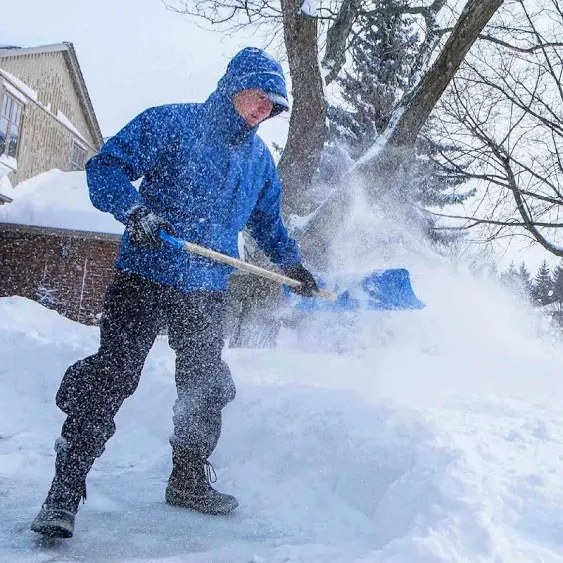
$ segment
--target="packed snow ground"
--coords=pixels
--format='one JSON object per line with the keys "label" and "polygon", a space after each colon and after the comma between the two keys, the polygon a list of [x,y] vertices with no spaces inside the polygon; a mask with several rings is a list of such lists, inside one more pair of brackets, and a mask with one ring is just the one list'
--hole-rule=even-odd
{"label": "packed snow ground", "polygon": [[28,528],[40,505],[53,475],[53,444],[64,418],[53,403],[60,377],[69,364],[97,350],[98,329],[77,324],[20,297],[0,298],[0,560],[12,563],[87,561],[100,562],[359,563],[550,562],[563,561],[563,344],[551,342],[529,313],[518,308],[498,287],[436,262],[413,268],[413,284],[428,307],[421,311],[365,314],[345,324],[351,339],[340,353],[331,352],[331,343],[342,337],[342,323],[334,317],[317,318],[300,332],[284,331],[278,350],[225,350],[238,388],[237,399],[224,410],[224,431],[212,460],[219,476],[217,487],[238,497],[241,507],[230,517],[210,517],[167,506],[162,499],[171,463],[168,437],[171,431],[174,357],[164,338],[158,340],[149,356],[139,389],[118,414],[118,432],[95,465],[88,482],[88,500],[79,511],[74,539],[42,542]]}

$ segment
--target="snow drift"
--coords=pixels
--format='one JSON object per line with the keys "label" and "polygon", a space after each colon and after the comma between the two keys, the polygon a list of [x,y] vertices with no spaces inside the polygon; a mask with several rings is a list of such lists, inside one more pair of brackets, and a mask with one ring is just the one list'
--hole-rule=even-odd
{"label": "snow drift", "polygon": [[[554,562],[563,559],[563,496],[562,492],[563,414],[560,386],[563,350],[559,342],[549,343],[527,312],[519,310],[499,288],[436,262],[430,267],[422,262],[412,268],[417,290],[429,305],[424,311],[371,314],[356,320],[358,347],[341,354],[312,348],[292,330],[283,333],[279,350],[227,350],[225,354],[239,389],[237,399],[225,409],[224,433],[213,457],[221,488],[238,496],[242,507],[229,518],[208,517],[168,507],[162,498],[170,465],[168,438],[171,431],[174,358],[164,338],[157,341],[147,361],[140,387],[118,415],[118,431],[89,476],[89,498],[78,514],[75,539],[51,544],[38,540],[27,529],[47,490],[53,472],[53,443],[63,419],[53,400],[62,373],[69,364],[97,349],[97,329],[71,322],[31,301],[16,297],[0,299],[0,559],[13,562],[71,561],[356,562]],[[331,324],[326,317],[317,321],[318,331]]]}
{"label": "snow drift", "polygon": [[[98,330],[75,323],[21,297],[0,298],[0,560],[12,563],[86,561],[99,562],[360,563],[554,562],[563,560],[563,399],[561,393],[563,346],[531,312],[518,306],[491,280],[475,278],[418,242],[421,236],[403,227],[399,218],[373,212],[359,200],[354,210],[337,231],[332,268],[351,276],[378,268],[409,267],[416,294],[427,304],[426,310],[394,312],[363,311],[347,318],[321,313],[281,333],[277,350],[225,350],[238,390],[237,399],[224,410],[224,431],[212,459],[219,477],[218,488],[238,496],[240,508],[230,517],[210,517],[166,506],[163,492],[171,465],[168,441],[174,397],[174,357],[164,338],[159,338],[150,352],[137,393],[126,401],[116,420],[118,431],[88,477],[88,500],[79,511],[74,539],[47,543],[29,532],[29,525],[44,498],[52,476],[54,461],[53,444],[64,418],[54,405],[55,390],[67,365],[97,350]],[[22,200],[21,213],[39,215]],[[77,196],[74,180],[67,187]]]}

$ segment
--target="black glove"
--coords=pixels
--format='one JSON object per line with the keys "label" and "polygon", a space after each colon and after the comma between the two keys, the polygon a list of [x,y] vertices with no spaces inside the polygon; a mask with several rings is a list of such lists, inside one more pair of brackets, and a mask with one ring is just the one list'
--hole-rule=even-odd
{"label": "black glove", "polygon": [[291,291],[299,295],[307,297],[312,297],[319,289],[313,275],[300,263],[285,269],[284,270],[285,275],[297,281],[301,282],[301,285],[297,287],[292,287],[288,286]]}
{"label": "black glove", "polygon": [[133,245],[142,248],[157,248],[161,246],[163,242],[159,235],[160,230],[163,230],[172,236],[178,236],[172,225],[167,221],[154,213],[144,206],[138,206],[129,216],[127,222],[127,230],[129,235],[129,239]]}

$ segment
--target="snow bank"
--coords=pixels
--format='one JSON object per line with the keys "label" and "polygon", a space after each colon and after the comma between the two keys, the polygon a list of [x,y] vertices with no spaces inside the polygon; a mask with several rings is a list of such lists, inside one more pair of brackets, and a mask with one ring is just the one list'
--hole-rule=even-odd
{"label": "snow bank", "polygon": [[124,562],[335,563],[553,563],[563,561],[563,400],[561,393],[563,345],[548,334],[541,323],[490,281],[478,279],[434,253],[392,218],[371,218],[358,209],[341,227],[340,244],[334,254],[334,264],[350,272],[399,265],[410,268],[416,293],[429,305],[422,311],[360,314],[344,321],[329,314],[313,315],[306,324],[284,331],[278,350],[225,350],[238,390],[237,399],[224,410],[224,432],[212,459],[219,477],[217,487],[238,496],[241,507],[228,518],[213,518],[169,507],[162,500],[170,465],[171,410],[174,399],[174,357],[164,338],[158,340],[149,355],[137,393],[124,404],[117,418],[118,431],[88,479],[88,500],[78,515],[76,537],[69,542],[44,543],[34,540],[28,526],[42,502],[52,474],[54,455],[52,448],[63,418],[52,400],[65,367],[96,350],[99,329],[79,325],[18,296],[0,299],[0,559],[18,563],[79,560]]}
{"label": "snow bank", "polygon": [[104,213],[93,207],[89,198],[85,172],[81,171],[71,172],[64,172],[54,169],[18,184],[9,195],[15,200],[11,203],[0,207],[0,222],[6,223],[77,230],[102,233],[121,234],[124,229],[123,225],[117,221],[108,213]]}
{"label": "snow bank", "polygon": [[563,558],[563,495],[561,489],[563,445],[563,406],[558,389],[563,357],[561,347],[535,338],[508,301],[486,325],[482,307],[500,296],[496,291],[459,276],[453,278],[466,298],[442,303],[445,276],[435,274],[427,310],[379,317],[372,347],[345,354],[300,351],[293,348],[261,351],[227,350],[226,355],[238,387],[237,400],[225,409],[223,436],[213,457],[221,488],[238,496],[241,506],[230,518],[211,518],[168,507],[161,501],[171,461],[167,440],[171,430],[174,358],[164,338],[157,341],[149,356],[139,389],[118,415],[118,431],[89,478],[88,501],[80,510],[75,539],[53,546],[34,544],[28,526],[47,489],[54,460],[52,446],[63,418],[52,402],[60,377],[69,363],[96,351],[97,328],[81,326],[23,298],[0,298],[0,379],[3,391],[0,405],[0,557],[13,562],[84,559],[91,561],[367,562],[372,563],[523,561],[556,562]]}

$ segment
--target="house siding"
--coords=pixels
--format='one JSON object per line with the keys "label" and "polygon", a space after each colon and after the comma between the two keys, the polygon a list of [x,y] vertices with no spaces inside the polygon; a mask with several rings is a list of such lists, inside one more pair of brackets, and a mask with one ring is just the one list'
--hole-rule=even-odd
{"label": "house siding", "polygon": [[[76,142],[86,150],[86,159],[95,154],[100,147],[89,127],[85,110],[78,93],[79,89],[73,78],[63,51],[4,56],[0,52],[0,68],[17,78],[37,92],[37,101],[43,106],[48,109],[49,113],[30,100],[25,106],[18,153],[18,171],[9,177],[13,185],[54,167],[64,171],[70,170],[70,159],[73,143]],[[80,133],[76,135],[55,118],[60,110]],[[5,93],[4,79],[0,76],[0,92]]]}

